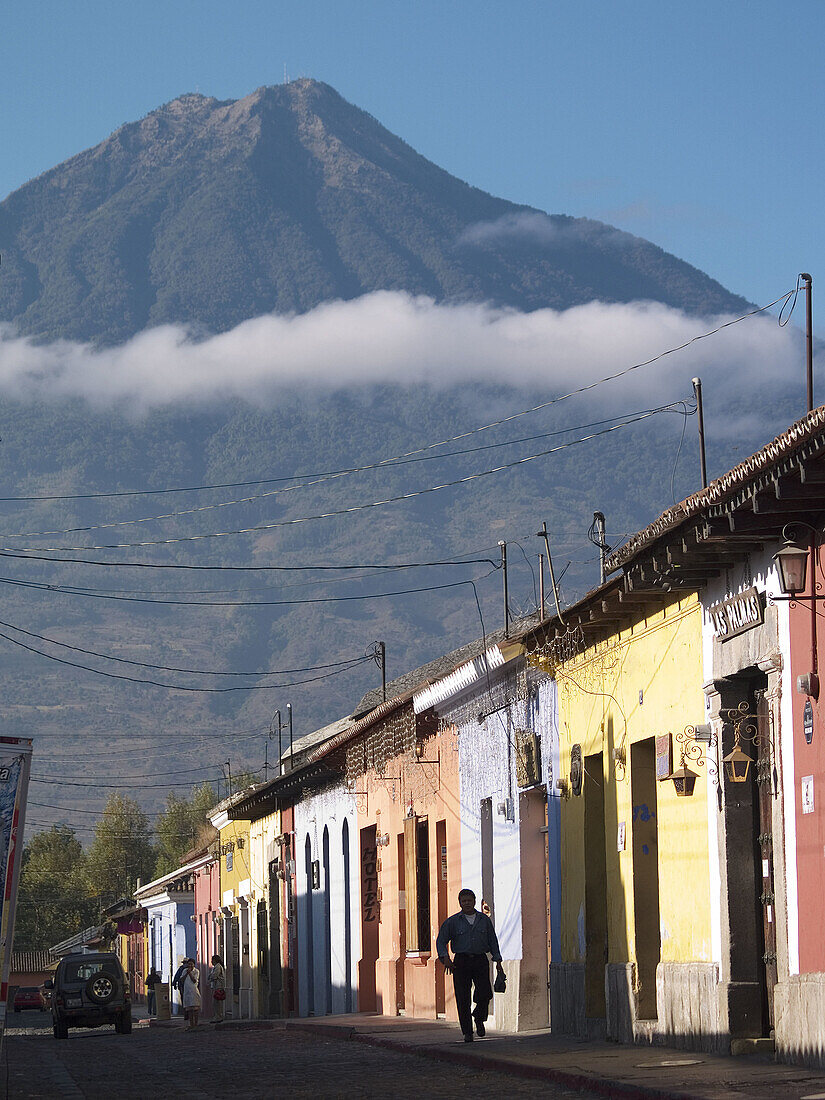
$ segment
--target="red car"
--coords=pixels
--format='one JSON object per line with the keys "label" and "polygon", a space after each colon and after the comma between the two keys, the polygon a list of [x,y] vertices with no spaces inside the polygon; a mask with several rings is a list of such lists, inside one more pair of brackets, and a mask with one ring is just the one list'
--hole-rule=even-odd
{"label": "red car", "polygon": [[15,994],[13,1004],[13,1011],[20,1012],[26,1009],[42,1010],[42,1004],[39,987],[20,987]]}

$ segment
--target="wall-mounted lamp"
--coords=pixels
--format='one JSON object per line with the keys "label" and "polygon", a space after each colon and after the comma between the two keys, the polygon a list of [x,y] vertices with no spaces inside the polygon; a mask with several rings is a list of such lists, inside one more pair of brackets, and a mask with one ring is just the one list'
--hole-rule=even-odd
{"label": "wall-mounted lamp", "polygon": [[687,767],[684,756],[683,755],[681,765],[671,773],[670,779],[673,781],[677,796],[684,797],[689,797],[693,795],[698,774]]}
{"label": "wall-mounted lamp", "polygon": [[750,766],[753,762],[753,758],[743,751],[740,745],[738,732],[736,732],[733,750],[723,760],[726,776],[730,782],[740,784],[747,782]]}
{"label": "wall-mounted lamp", "polygon": [[808,552],[807,548],[801,547],[787,538],[782,548],[774,555],[773,559],[777,566],[780,586],[782,593],[790,597],[796,596],[804,590],[806,583]]}
{"label": "wall-mounted lamp", "polygon": [[761,744],[756,715],[750,713],[747,701],[742,701],[737,707],[724,710],[720,713],[723,719],[732,723],[734,732],[734,742],[732,750],[722,761],[727,779],[730,783],[741,784],[747,782],[750,772],[750,767],[755,759],[742,749],[741,742],[743,738],[758,747]]}
{"label": "wall-mounted lamp", "polygon": [[772,557],[777,567],[780,588],[783,595],[771,597],[775,600],[795,600],[814,601],[825,600],[825,595],[813,594],[809,596],[801,595],[806,586],[807,574],[807,564],[810,552],[809,547],[801,545],[798,539],[790,536],[797,526],[803,526],[811,531],[815,540],[819,535],[819,531],[813,526],[798,521],[784,527],[782,531],[784,542],[780,550]]}
{"label": "wall-mounted lamp", "polygon": [[570,793],[570,784],[568,779],[564,777],[561,778],[556,781],[556,789],[561,793],[562,797],[569,797]]}

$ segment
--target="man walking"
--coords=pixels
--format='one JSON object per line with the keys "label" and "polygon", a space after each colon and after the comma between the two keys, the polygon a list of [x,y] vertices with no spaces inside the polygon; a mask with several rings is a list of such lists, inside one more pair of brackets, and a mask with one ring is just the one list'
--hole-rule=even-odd
{"label": "man walking", "polygon": [[[493,995],[489,973],[488,952],[492,955],[498,971],[502,972],[502,959],[496,934],[490,917],[475,909],[475,894],[470,889],[462,889],[458,896],[460,912],[447,918],[439,932],[436,945],[438,956],[447,971],[452,973],[459,1021],[466,1042],[473,1042],[473,1020],[478,1037],[484,1037],[489,1004]],[[471,994],[474,988],[475,1010],[471,1012]],[[450,960],[448,946],[452,947],[454,958]]]}

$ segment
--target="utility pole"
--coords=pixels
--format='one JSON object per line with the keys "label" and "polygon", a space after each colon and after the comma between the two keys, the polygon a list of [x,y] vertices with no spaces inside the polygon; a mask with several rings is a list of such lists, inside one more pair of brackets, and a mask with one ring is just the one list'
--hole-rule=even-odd
{"label": "utility pole", "polygon": [[501,552],[501,565],[503,577],[504,622],[504,634],[505,638],[509,637],[509,604],[508,581],[507,558],[507,543],[501,539],[498,544]]}
{"label": "utility pole", "polygon": [[810,412],[814,409],[813,390],[813,344],[812,321],[812,276],[807,273],[801,273],[800,278],[805,285],[806,305],[806,368],[807,390],[807,407],[806,412]]}
{"label": "utility pole", "polygon": [[544,563],[544,556],[541,552],[538,556],[539,570],[539,599],[540,621],[543,621],[545,617],[545,586]]}
{"label": "utility pole", "polygon": [[607,546],[606,541],[606,524],[604,514],[597,510],[594,514],[594,523],[596,528],[598,543],[600,563],[600,584],[604,585],[606,577],[605,564]]}
{"label": "utility pole", "polygon": [[560,609],[560,602],[549,543],[549,538],[546,521],[542,524],[542,529],[537,533],[537,537],[543,538],[548,562],[549,570],[556,608],[558,618],[562,625],[566,625]]}
{"label": "utility pole", "polygon": [[291,703],[287,703],[287,710],[289,734],[290,758],[290,771],[293,767],[293,711]]}
{"label": "utility pole", "polygon": [[702,384],[699,376],[692,379],[697,408],[697,422],[699,442],[700,460],[700,468],[702,488],[707,488],[707,477],[705,443],[703,408],[702,391]]}
{"label": "utility pole", "polygon": [[376,643],[377,649],[377,660],[381,670],[382,678],[382,701],[386,702],[387,696],[386,655],[386,646],[384,641],[380,641]]}

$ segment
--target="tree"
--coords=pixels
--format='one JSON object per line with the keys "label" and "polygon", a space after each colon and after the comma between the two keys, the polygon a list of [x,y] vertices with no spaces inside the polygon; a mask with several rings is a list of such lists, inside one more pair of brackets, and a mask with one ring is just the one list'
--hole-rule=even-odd
{"label": "tree", "polygon": [[189,797],[180,798],[170,791],[167,796],[166,809],[158,819],[156,831],[157,839],[157,858],[154,875],[159,878],[182,864],[185,853],[195,848],[202,847],[211,842],[217,835],[208,818],[209,812],[219,800],[211,784],[206,783],[199,786],[194,786]]}
{"label": "tree", "polygon": [[138,878],[147,881],[152,877],[156,858],[147,817],[135,800],[114,792],[109,798],[95,829],[95,835],[88,853],[88,872],[92,891],[101,898],[103,906],[124,897],[131,896]]}
{"label": "tree", "polygon": [[65,825],[58,825],[33,836],[23,850],[14,943],[16,950],[44,950],[94,923],[98,914],[98,905],[92,894],[87,873],[87,858],[73,830]]}

